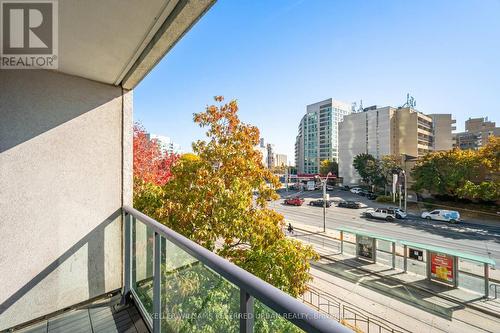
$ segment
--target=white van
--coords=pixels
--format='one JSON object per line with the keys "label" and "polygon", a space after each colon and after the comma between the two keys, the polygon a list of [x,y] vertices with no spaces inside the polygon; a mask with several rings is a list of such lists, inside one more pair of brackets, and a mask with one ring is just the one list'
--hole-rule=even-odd
{"label": "white van", "polygon": [[450,210],[434,210],[430,212],[423,212],[420,217],[430,220],[447,221],[445,222],[455,223],[460,221],[460,216],[459,212]]}
{"label": "white van", "polygon": [[315,181],[309,181],[308,180],[306,189],[309,191],[314,191],[315,189]]}

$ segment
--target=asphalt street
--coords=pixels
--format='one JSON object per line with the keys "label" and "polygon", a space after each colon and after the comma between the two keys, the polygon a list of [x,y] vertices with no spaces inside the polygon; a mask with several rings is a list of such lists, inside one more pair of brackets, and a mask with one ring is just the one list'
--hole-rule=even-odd
{"label": "asphalt street", "polygon": [[[416,216],[410,216],[403,220],[397,220],[393,222],[388,222],[384,220],[370,219],[363,217],[363,213],[367,208],[356,209],[340,208],[334,205],[326,209],[326,228],[332,230],[342,226],[359,229],[393,238],[449,248],[494,259],[498,263],[500,263],[500,226],[482,225],[465,221],[455,224],[437,221],[429,221]],[[307,201],[301,206],[288,206],[283,204],[283,199],[270,202],[270,207],[283,214],[287,222],[294,224],[294,222],[318,228],[323,228],[323,207],[308,206],[309,201],[322,197],[321,191],[300,192],[280,190],[279,192],[282,197],[298,195]],[[383,207],[388,205],[374,202],[346,191],[336,190],[329,191],[330,199],[334,202],[341,200],[354,200],[365,204],[369,207]]]}

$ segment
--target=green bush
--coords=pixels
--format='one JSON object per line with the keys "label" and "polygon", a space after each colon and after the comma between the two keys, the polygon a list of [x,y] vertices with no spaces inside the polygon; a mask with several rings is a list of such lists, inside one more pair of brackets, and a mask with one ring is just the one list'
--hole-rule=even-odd
{"label": "green bush", "polygon": [[387,196],[381,195],[383,196],[378,196],[375,201],[377,202],[384,203],[389,203],[393,201],[393,200],[392,196]]}

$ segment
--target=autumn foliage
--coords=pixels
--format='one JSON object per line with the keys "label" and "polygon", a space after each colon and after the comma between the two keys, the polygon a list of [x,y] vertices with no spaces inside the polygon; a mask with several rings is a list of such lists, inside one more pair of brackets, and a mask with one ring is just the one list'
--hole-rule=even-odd
{"label": "autumn foliage", "polygon": [[178,158],[178,156],[174,154],[169,154],[161,151],[158,141],[155,139],[150,139],[148,134],[140,123],[134,124],[133,137],[133,171],[134,179],[141,182],[150,183],[161,186],[167,183],[167,181],[172,177],[171,168],[172,166]]}
{"label": "autumn foliage", "polygon": [[262,163],[262,155],[255,147],[259,141],[259,131],[256,127],[242,123],[238,117],[238,106],[235,100],[225,103],[219,95],[215,100],[217,105],[208,105],[203,113],[194,114],[194,122],[206,130],[206,140],[199,140],[192,145],[193,153],[182,155],[176,163],[171,164],[172,179],[162,185],[148,185],[147,190],[134,195],[134,206],[164,224],[266,281],[294,296],[302,294],[307,288],[307,284],[311,279],[309,272],[310,260],[319,258],[312,248],[298,241],[284,237],[284,216],[267,207],[268,200],[279,198],[274,190],[280,186],[279,181]]}

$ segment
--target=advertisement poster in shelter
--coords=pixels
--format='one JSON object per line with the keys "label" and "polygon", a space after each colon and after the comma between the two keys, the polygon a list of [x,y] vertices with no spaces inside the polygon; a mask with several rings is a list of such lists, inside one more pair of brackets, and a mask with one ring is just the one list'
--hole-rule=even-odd
{"label": "advertisement poster in shelter", "polygon": [[374,239],[370,237],[364,236],[358,236],[358,256],[364,259],[373,260],[374,260]]}
{"label": "advertisement poster in shelter", "polygon": [[439,253],[431,252],[431,278],[445,282],[450,283],[454,283],[454,261],[452,256],[444,254]]}

